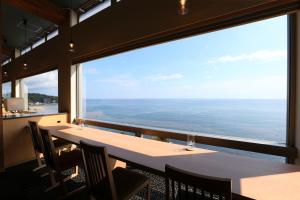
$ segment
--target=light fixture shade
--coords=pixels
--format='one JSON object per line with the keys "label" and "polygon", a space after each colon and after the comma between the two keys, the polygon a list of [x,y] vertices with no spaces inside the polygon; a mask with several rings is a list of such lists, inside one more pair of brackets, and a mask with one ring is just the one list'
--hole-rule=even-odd
{"label": "light fixture shade", "polygon": [[189,10],[188,9],[188,0],[179,0],[178,7],[178,13],[181,15],[185,15],[187,14]]}
{"label": "light fixture shade", "polygon": [[74,47],[75,47],[74,43],[71,39],[69,42],[69,50],[70,52],[74,52],[75,51]]}
{"label": "light fixture shade", "polygon": [[24,61],[23,64],[23,69],[26,70],[28,69],[28,65],[26,61]]}

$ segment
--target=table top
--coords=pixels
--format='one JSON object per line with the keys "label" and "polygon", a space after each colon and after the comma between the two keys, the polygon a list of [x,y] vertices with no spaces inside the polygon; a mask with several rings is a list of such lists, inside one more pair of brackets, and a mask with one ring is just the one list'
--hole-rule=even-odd
{"label": "table top", "polygon": [[122,160],[131,162],[160,172],[164,172],[164,168],[166,164],[188,171],[204,175],[226,178],[232,179],[232,192],[239,197],[239,195],[255,199],[272,200],[284,200],[282,199],[296,200],[300,200],[300,166],[293,165],[241,156],[215,151],[200,148],[196,148],[192,151],[186,151],[184,146],[176,144],[167,143],[148,139],[130,136],[92,128],[78,126],[70,124],[64,124],[56,126],[43,126],[54,136],[68,140],[78,145],[81,140],[96,145],[106,146],[108,151],[109,155]]}

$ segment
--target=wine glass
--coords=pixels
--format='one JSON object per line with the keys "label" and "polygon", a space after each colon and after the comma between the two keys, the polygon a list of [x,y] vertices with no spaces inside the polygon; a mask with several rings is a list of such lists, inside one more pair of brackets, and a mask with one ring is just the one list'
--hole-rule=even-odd
{"label": "wine glass", "polygon": [[187,141],[186,150],[190,150],[189,151],[193,150],[193,149],[195,146],[195,135],[187,135]]}
{"label": "wine glass", "polygon": [[80,119],[79,122],[79,126],[81,127],[85,127],[85,120],[84,119]]}

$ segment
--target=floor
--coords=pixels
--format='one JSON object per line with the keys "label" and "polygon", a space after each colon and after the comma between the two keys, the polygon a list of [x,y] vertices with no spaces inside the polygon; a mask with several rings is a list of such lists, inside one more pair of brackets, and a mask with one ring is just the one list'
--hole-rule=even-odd
{"label": "floor", "polygon": [[[31,171],[36,167],[36,161],[32,161],[27,163],[14,167],[7,169],[4,173],[0,173],[0,200],[11,200],[15,199],[30,200],[39,200],[43,199],[48,200],[57,199],[60,195],[60,191],[57,189],[50,192],[43,192],[49,185],[49,180],[48,176],[42,178],[39,176],[46,171],[41,170],[39,173]],[[151,183],[151,199],[164,199],[164,186],[164,182],[163,178],[157,176],[137,169],[132,169],[149,176]],[[69,190],[74,190],[72,189],[78,188],[84,185],[84,173],[80,169],[79,176],[70,181],[67,182],[67,186]],[[86,191],[80,193],[70,197],[69,199],[79,200],[88,199]],[[143,199],[142,196],[143,196],[143,192],[137,196],[133,197],[134,200],[139,199]],[[66,175],[72,173],[69,171],[65,172]]]}

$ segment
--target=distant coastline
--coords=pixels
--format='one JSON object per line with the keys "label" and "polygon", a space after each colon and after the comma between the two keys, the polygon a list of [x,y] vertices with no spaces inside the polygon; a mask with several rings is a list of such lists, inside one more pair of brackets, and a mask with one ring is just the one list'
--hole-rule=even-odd
{"label": "distant coastline", "polygon": [[53,96],[39,93],[28,93],[28,98],[29,104],[43,104],[56,103],[58,102],[58,98],[57,96]]}

